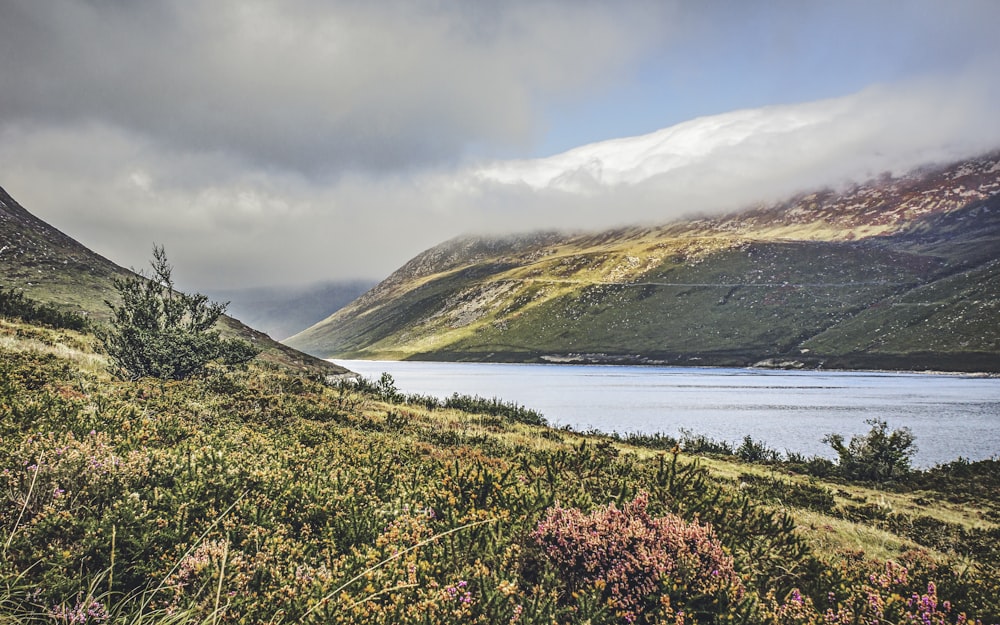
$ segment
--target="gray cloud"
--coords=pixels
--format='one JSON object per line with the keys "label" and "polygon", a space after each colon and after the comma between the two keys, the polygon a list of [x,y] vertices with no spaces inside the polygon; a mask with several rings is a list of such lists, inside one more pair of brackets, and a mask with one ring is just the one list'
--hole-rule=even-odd
{"label": "gray cloud", "polygon": [[229,152],[256,165],[330,174],[349,168],[384,170],[457,158],[470,140],[525,145],[537,133],[535,110],[538,98],[588,87],[632,58],[650,36],[639,15],[648,16],[653,5],[628,9],[600,3],[580,3],[571,10],[549,2],[344,2],[237,0],[152,0],[141,2],[15,0],[0,12],[0,73],[5,78],[0,100],[1,118],[68,125],[94,121],[116,125],[176,150]]}

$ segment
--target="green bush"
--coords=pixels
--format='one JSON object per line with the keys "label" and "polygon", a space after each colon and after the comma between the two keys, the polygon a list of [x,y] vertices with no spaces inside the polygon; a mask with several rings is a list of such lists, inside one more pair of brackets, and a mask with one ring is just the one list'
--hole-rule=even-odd
{"label": "green bush", "polygon": [[872,428],[865,436],[853,436],[849,445],[845,445],[843,435],[833,433],[828,435],[822,440],[833,448],[838,455],[838,471],[842,477],[852,480],[879,482],[895,481],[906,476],[910,471],[912,456],[915,452],[914,437],[910,430],[904,427],[889,432],[887,422],[876,419],[865,420]]}
{"label": "green bush", "polygon": [[505,401],[495,397],[489,399],[479,396],[462,395],[455,393],[444,401],[444,407],[455,409],[470,413],[481,414],[503,417],[513,422],[519,422],[534,425],[547,425],[546,421],[541,413],[516,403]]}
{"label": "green bush", "polygon": [[240,364],[253,358],[259,351],[244,341],[236,339],[223,339],[217,331],[211,329],[225,311],[226,305],[209,301],[205,295],[197,294],[191,295],[175,291],[169,264],[162,246],[154,246],[152,263],[153,275],[147,278],[143,273],[113,280],[121,299],[121,305],[106,302],[112,312],[110,326],[99,331],[99,336],[114,365],[116,374],[125,379],[136,380],[145,377],[180,380],[200,372],[210,361],[219,360],[228,365]]}
{"label": "green bush", "polygon": [[773,464],[781,461],[781,454],[777,451],[766,446],[766,444],[760,441],[754,441],[750,435],[746,435],[741,445],[736,450],[735,455],[745,462],[751,463],[768,464]]}
{"label": "green bush", "polygon": [[432,396],[417,394],[405,394],[399,391],[391,374],[383,372],[378,380],[374,381],[361,377],[348,383],[359,391],[373,396],[386,402],[421,406],[429,410],[440,408],[449,408],[469,413],[501,417],[511,422],[519,422],[534,425],[546,425],[546,420],[541,413],[516,403],[502,400],[496,397],[486,398],[455,393],[443,401]]}
{"label": "green bush", "polygon": [[63,328],[81,331],[87,327],[87,321],[81,314],[61,311],[51,304],[41,304],[25,296],[22,291],[8,290],[0,287],[0,317],[11,317],[18,318],[26,322],[39,324],[54,328]]}

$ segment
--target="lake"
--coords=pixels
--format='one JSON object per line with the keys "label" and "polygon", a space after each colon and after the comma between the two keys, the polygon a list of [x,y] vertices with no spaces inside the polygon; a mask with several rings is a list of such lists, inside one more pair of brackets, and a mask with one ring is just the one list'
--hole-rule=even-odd
{"label": "lake", "polygon": [[400,391],[446,397],[455,392],[517,402],[542,413],[553,427],[569,426],[578,431],[662,433],[678,437],[683,430],[738,445],[747,434],[775,449],[833,458],[835,454],[821,441],[825,433],[842,433],[846,438],[869,431],[866,419],[878,418],[888,422],[890,428],[909,427],[916,438],[915,466],[926,467],[964,457],[974,461],[1000,456],[1000,378],[948,375],[866,372],[777,371],[749,369],[470,363],[362,361],[338,360],[334,362],[371,379],[385,372],[392,374]]}

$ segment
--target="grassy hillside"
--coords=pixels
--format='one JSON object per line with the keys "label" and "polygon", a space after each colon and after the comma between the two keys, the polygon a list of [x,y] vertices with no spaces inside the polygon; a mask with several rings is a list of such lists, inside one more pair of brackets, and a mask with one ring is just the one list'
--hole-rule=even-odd
{"label": "grassy hillside", "polygon": [[492,402],[463,401],[466,411],[395,391],[390,381],[335,387],[262,361],[180,382],[123,382],[109,376],[93,335],[0,319],[0,606],[3,622],[132,623],[572,623],[673,622],[806,623],[843,622],[906,622],[909,617],[954,623],[960,613],[1000,620],[997,546],[1000,535],[996,462],[960,463],[911,476],[891,486],[851,483],[827,477],[837,468],[819,461],[779,462],[751,442],[734,453],[697,437],[679,442],[657,436],[622,440],[546,428]]}
{"label": "grassy hillside", "polygon": [[1000,159],[992,156],[894,179],[884,179],[840,193],[815,193],[731,216],[678,223],[660,228],[634,228],[589,235],[543,235],[495,240],[459,239],[423,253],[361,299],[286,342],[323,357],[415,359],[669,363],[674,364],[750,365],[764,361],[806,366],[1000,371],[1000,329],[987,321],[997,314],[996,261],[1000,254]]}
{"label": "grassy hillside", "polygon": [[[80,313],[100,324],[110,316],[105,300],[116,301],[117,294],[113,286],[113,278],[131,273],[88,249],[83,245],[30,213],[0,187],[0,287],[19,291],[36,301],[55,306],[61,310]],[[264,350],[260,357],[268,361],[292,368],[335,375],[343,374],[346,370],[276,342],[266,335],[230,317],[224,317],[220,323],[222,332],[228,336],[237,336],[254,344]]]}

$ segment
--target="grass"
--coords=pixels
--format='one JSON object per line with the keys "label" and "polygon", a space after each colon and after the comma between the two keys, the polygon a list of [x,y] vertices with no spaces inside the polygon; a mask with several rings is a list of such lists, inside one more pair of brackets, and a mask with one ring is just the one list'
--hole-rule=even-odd
{"label": "grass", "polygon": [[[996,561],[989,542],[997,522],[994,490],[952,489],[944,474],[925,475],[924,482],[882,490],[795,474],[787,465],[744,464],[732,456],[707,456],[634,446],[614,437],[546,428],[505,416],[502,401],[465,401],[462,409],[411,401],[373,386],[334,385],[260,361],[238,370],[213,369],[203,377],[179,382],[122,382],[107,375],[90,335],[4,320],[0,325],[0,491],[0,536],[7,545],[0,559],[0,611],[12,622],[64,622],[82,606],[116,622],[280,623],[623,622],[623,604],[641,616],[676,619],[676,609],[702,610],[699,622],[778,623],[795,590],[821,604],[832,591],[845,615],[858,596],[922,593],[933,580],[958,611],[998,619]],[[580,572],[575,589],[532,536],[556,506],[589,514],[596,524],[610,505],[626,507],[642,493],[651,518],[683,524],[708,524],[739,579],[740,597],[705,599],[684,588],[710,588],[692,577],[682,586],[657,586],[619,604],[606,604],[606,587]],[[870,580],[887,558],[908,563],[908,580],[872,590]],[[945,547],[954,532],[977,551],[955,553]],[[930,540],[906,528],[935,532]],[[902,517],[874,514],[884,508]]]}
{"label": "grass", "polygon": [[797,529],[804,537],[813,550],[819,552],[833,552],[856,551],[864,553],[867,557],[877,560],[894,560],[899,558],[902,553],[921,548],[916,542],[901,537],[889,531],[842,519],[834,518],[808,510],[798,510],[795,514]]}
{"label": "grass", "polygon": [[[958,367],[964,355],[980,352],[969,366],[988,366],[997,348],[993,330],[983,325],[994,305],[976,294],[996,291],[984,277],[945,278],[927,287],[914,288],[942,271],[939,259],[877,245],[852,243],[769,241],[698,236],[669,239],[658,250],[628,239],[617,247],[605,242],[593,249],[565,246],[559,252],[516,265],[486,263],[423,277],[408,288],[397,285],[394,299],[367,310],[347,311],[293,339],[293,344],[313,352],[352,358],[414,358],[534,360],[549,354],[604,354],[608,357],[682,363],[745,365],[770,357],[782,357],[835,366],[849,366],[863,354],[871,361],[860,366],[893,368],[916,352],[953,352],[955,360],[942,360],[942,368]],[[934,309],[903,305],[926,296],[942,297],[945,290],[949,299]]]}

